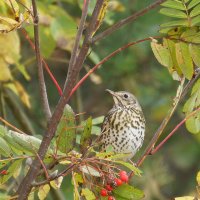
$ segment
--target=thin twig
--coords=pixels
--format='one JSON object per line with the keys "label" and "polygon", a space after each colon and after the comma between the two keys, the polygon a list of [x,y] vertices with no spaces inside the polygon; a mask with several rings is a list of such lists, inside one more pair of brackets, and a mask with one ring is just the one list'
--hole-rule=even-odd
{"label": "thin twig", "polygon": [[94,43],[102,39],[115,32],[122,27],[127,24],[134,21],[139,17],[142,16],[151,10],[155,8],[161,4],[162,3],[166,1],[167,0],[157,0],[157,1],[143,9],[126,18],[121,20],[110,27],[101,33],[100,32],[97,36],[93,37],[92,42],[93,43]]}
{"label": "thin twig", "polygon": [[167,140],[168,142],[169,138],[171,138],[176,131],[191,117],[197,113],[199,110],[200,112],[200,108],[197,109],[191,113],[180,122],[167,136],[164,140],[161,140],[163,141],[158,144],[160,145],[158,145],[150,152],[152,156],[154,154],[159,150],[160,150],[160,149],[166,142]]}
{"label": "thin twig", "polygon": [[[57,81],[51,71],[48,65],[44,59],[45,58],[41,57],[42,61],[42,62],[44,65],[45,69],[49,75],[54,84],[57,89],[60,96],[62,95],[62,90],[59,85]],[[28,41],[31,46],[33,50],[35,50],[35,46],[31,40],[25,29],[21,29],[22,34],[23,34]]]}
{"label": "thin twig", "polygon": [[69,63],[68,73],[66,81],[64,87],[65,89],[67,81],[70,76],[71,72],[73,68],[78,54],[78,50],[80,43],[81,39],[85,24],[88,12],[88,7],[90,0],[84,0],[82,12],[82,16],[81,17],[79,26],[75,41],[75,43],[71,53],[71,57]]}
{"label": "thin twig", "polygon": [[46,118],[48,121],[51,117],[51,112],[49,106],[48,99],[47,95],[45,82],[44,77],[42,63],[40,48],[39,35],[39,29],[38,22],[39,24],[39,19],[37,11],[36,1],[34,0],[32,0],[33,13],[34,19],[34,32],[35,46],[35,50],[37,65],[38,69],[39,85],[40,92],[42,104]]}
{"label": "thin twig", "polygon": [[127,44],[119,48],[107,56],[103,59],[91,69],[87,72],[87,74],[81,78],[81,81],[80,79],[76,85],[75,85],[70,94],[70,96],[72,96],[74,92],[78,89],[87,78],[96,70],[104,63],[110,59],[114,56],[122,51],[127,48],[136,44],[146,41],[152,40],[152,38],[162,38],[159,36],[154,36],[156,37],[151,37],[145,38],[141,40],[135,41]]}

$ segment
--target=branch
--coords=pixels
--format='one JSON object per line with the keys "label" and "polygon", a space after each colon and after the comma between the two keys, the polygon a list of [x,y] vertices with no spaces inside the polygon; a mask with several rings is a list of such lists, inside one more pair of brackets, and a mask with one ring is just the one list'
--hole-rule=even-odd
{"label": "branch", "polygon": [[89,3],[90,0],[84,0],[82,12],[82,14],[78,30],[76,37],[74,46],[72,51],[71,56],[69,63],[68,73],[66,81],[64,87],[65,89],[67,81],[70,76],[72,70],[74,66],[76,58],[77,58],[78,50],[80,42],[84,28],[84,27],[86,20],[88,11],[88,7]]}
{"label": "branch", "polygon": [[151,4],[145,8],[126,18],[121,20],[110,27],[101,33],[100,32],[97,36],[93,37],[92,42],[93,43],[94,43],[110,35],[114,32],[116,31],[125,25],[136,20],[138,17],[142,16],[151,10],[155,8],[161,4],[162,3],[166,1],[167,0],[157,0],[157,1],[152,4]]}
{"label": "branch", "polygon": [[[71,91],[75,84],[76,80],[84,62],[86,57],[89,50],[89,46],[95,26],[104,1],[102,0],[98,0],[94,9],[88,28],[87,27],[85,38],[81,49],[71,72],[68,76],[70,77],[67,79],[66,86],[68,86],[64,88],[63,94],[60,99],[50,120],[49,121],[48,126],[43,138],[39,149],[38,154],[41,160],[43,160],[47,151],[51,141],[55,134],[56,129],[62,115],[64,107],[69,100]],[[18,200],[24,200],[28,198],[29,193],[30,193],[33,186],[32,187],[32,182],[35,181],[36,177],[41,165],[40,161],[36,158],[35,158],[28,172],[22,181],[17,191],[18,196]]]}
{"label": "branch", "polygon": [[45,83],[43,71],[42,62],[40,50],[39,35],[39,28],[38,24],[39,20],[37,10],[36,1],[34,0],[32,0],[33,11],[34,21],[34,29],[35,47],[35,51],[37,64],[38,68],[39,86],[41,98],[42,104],[47,121],[48,120],[49,120],[51,116],[51,112],[49,106]]}
{"label": "branch", "polygon": [[154,154],[159,150],[160,150],[160,149],[166,142],[167,140],[168,142],[169,138],[171,138],[174,133],[185,123],[188,119],[194,115],[199,111],[200,111],[200,108],[197,109],[191,113],[180,122],[168,135],[161,143],[160,141],[160,144],[155,147],[157,148],[155,148],[150,152],[152,156]]}

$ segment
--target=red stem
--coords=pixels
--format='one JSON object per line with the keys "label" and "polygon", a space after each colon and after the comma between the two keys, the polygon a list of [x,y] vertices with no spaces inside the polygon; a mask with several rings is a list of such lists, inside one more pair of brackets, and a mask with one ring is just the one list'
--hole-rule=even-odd
{"label": "red stem", "polygon": [[[54,76],[50,70],[49,66],[48,65],[44,59],[42,58],[41,57],[42,62],[44,65],[45,69],[49,75],[54,84],[57,89],[60,96],[62,96],[62,90],[59,85],[57,81]],[[25,37],[27,39],[33,50],[35,50],[35,46],[34,44],[27,33],[24,29],[21,29],[21,31]]]}
{"label": "red stem", "polygon": [[[158,151],[173,134],[177,131],[180,127],[181,126],[191,117],[199,111],[200,111],[200,108],[197,109],[191,113],[180,122],[169,134],[158,146],[157,144],[157,147],[150,151],[150,155],[151,153],[152,155]],[[139,167],[139,164],[138,165]]]}
{"label": "red stem", "polygon": [[72,95],[82,84],[94,71],[98,69],[98,67],[107,61],[111,58],[125,49],[133,45],[146,41],[152,40],[152,38],[160,38],[160,36],[155,36],[157,37],[145,38],[144,39],[129,43],[119,48],[107,56],[97,64],[84,75],[79,82],[75,85],[70,94],[70,98]]}

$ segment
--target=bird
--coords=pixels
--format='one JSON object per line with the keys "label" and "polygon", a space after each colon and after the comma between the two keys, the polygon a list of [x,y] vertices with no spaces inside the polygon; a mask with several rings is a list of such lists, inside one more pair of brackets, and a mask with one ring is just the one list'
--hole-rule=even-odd
{"label": "bird", "polygon": [[133,158],[136,153],[141,147],[143,144],[145,133],[145,119],[143,114],[142,109],[136,97],[132,94],[126,91],[120,91],[116,92],[106,89],[112,96],[114,101],[114,104],[112,108],[104,118],[101,129],[101,133],[99,139],[100,147],[101,151],[105,151],[111,145],[114,153],[118,153],[127,154],[127,160]]}

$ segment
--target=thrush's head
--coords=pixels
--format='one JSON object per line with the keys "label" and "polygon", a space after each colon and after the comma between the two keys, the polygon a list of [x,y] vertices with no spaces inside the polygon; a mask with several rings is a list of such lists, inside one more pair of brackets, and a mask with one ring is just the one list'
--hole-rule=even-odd
{"label": "thrush's head", "polygon": [[116,107],[132,107],[136,108],[141,109],[141,108],[135,96],[132,94],[128,92],[124,91],[113,92],[113,91],[107,89],[106,91],[110,93],[113,97],[114,103]]}

